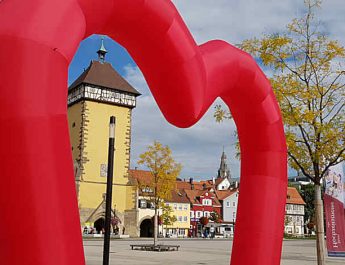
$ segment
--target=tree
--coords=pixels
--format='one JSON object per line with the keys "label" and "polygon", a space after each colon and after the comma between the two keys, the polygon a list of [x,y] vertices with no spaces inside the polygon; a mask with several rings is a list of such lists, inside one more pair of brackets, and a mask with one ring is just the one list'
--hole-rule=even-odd
{"label": "tree", "polygon": [[145,195],[152,204],[153,204],[155,213],[154,214],[154,244],[155,246],[157,241],[158,225],[158,211],[163,201],[171,197],[171,191],[175,189],[176,183],[176,179],[179,174],[181,170],[181,165],[172,158],[172,154],[171,149],[167,146],[163,146],[160,142],[155,141],[152,145],[148,146],[147,151],[140,155],[140,159],[138,163],[146,166],[150,170],[151,174],[150,180],[143,182],[139,184],[141,189],[146,191]]}
{"label": "tree", "polygon": [[[329,39],[320,28],[321,24],[317,22],[315,11],[321,6],[321,0],[305,0],[306,12],[304,16],[294,20],[288,25],[285,33],[279,34],[264,35],[261,39],[254,38],[243,42],[240,47],[261,61],[264,66],[269,67],[274,71],[271,83],[279,102],[284,121],[288,148],[289,163],[291,167],[302,172],[307,177],[315,183],[315,196],[314,200],[317,237],[317,245],[318,265],[324,265],[324,255],[325,251],[324,238],[323,204],[321,198],[321,181],[330,167],[345,160],[345,135],[344,131],[345,125],[345,87],[344,78],[345,72],[343,67],[345,54],[345,49],[337,41]],[[217,105],[215,115],[217,120],[229,117],[228,113]]]}
{"label": "tree", "polygon": [[205,226],[209,223],[209,219],[206,217],[201,217],[199,220],[200,223],[204,226]]}
{"label": "tree", "polygon": [[217,212],[213,211],[210,215],[210,220],[216,223],[220,223],[222,222],[222,218],[221,217]]}
{"label": "tree", "polygon": [[163,204],[161,208],[162,210],[162,214],[161,216],[162,220],[162,224],[165,225],[166,229],[166,233],[167,235],[167,230],[169,225],[173,225],[177,220],[177,217],[171,213],[173,213],[173,210],[171,206],[164,204]]}
{"label": "tree", "polygon": [[315,219],[315,213],[314,200],[315,194],[314,196],[315,190],[315,186],[311,184],[309,184],[301,187],[301,193],[302,197],[306,204],[305,209],[305,221],[308,223],[314,223]]}

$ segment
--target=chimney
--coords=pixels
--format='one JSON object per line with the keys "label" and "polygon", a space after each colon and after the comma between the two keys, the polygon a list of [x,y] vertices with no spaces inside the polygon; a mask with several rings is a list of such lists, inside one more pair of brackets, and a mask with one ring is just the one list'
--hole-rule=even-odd
{"label": "chimney", "polygon": [[190,177],[189,182],[191,186],[191,190],[194,190],[193,178],[191,178]]}
{"label": "chimney", "polygon": [[203,190],[206,190],[207,188],[205,182],[203,185]]}
{"label": "chimney", "polygon": [[215,177],[213,177],[212,180],[212,184],[215,185]]}
{"label": "chimney", "polygon": [[235,187],[237,190],[238,186],[238,181],[236,181],[235,183]]}

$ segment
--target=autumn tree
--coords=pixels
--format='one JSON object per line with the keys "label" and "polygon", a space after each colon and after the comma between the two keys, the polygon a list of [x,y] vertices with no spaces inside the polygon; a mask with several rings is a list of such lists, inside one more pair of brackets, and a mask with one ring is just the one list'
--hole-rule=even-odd
{"label": "autumn tree", "polygon": [[162,220],[162,224],[165,225],[166,229],[166,233],[167,235],[168,227],[169,225],[173,225],[177,220],[177,218],[174,214],[173,216],[173,210],[171,206],[164,204],[163,204],[161,208],[162,210],[162,214],[161,216]]}
{"label": "autumn tree", "polygon": [[179,174],[181,170],[181,165],[174,160],[172,156],[172,150],[167,146],[163,146],[160,142],[155,141],[152,145],[148,146],[146,152],[140,155],[140,159],[137,164],[145,165],[151,173],[151,177],[150,180],[142,183],[140,188],[145,191],[145,195],[154,207],[154,246],[157,242],[158,224],[158,211],[163,202],[171,197],[171,191],[175,189],[176,183],[176,179]]}
{"label": "autumn tree", "polygon": [[[345,160],[345,112],[345,100],[344,65],[345,49],[336,41],[328,38],[322,28],[322,24],[317,21],[316,12],[321,4],[321,0],[305,0],[306,12],[301,18],[294,19],[287,27],[284,33],[277,33],[244,41],[241,45],[242,49],[250,53],[265,66],[274,71],[270,80],[280,106],[284,122],[287,142],[290,167],[301,172],[315,184],[315,196],[314,200],[317,235],[317,245],[318,265],[324,265],[324,255],[325,251],[324,238],[323,204],[321,198],[321,181],[329,168]],[[231,117],[229,113],[217,105],[215,115],[217,120],[224,118]]]}

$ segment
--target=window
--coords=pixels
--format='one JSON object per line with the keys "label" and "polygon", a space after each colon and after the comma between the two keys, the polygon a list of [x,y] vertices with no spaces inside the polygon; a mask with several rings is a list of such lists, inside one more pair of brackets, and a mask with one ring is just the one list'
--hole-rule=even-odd
{"label": "window", "polygon": [[182,216],[179,216],[178,219],[179,222],[182,222]]}
{"label": "window", "polygon": [[177,204],[174,204],[174,209],[177,210]]}
{"label": "window", "polygon": [[154,208],[154,203],[152,202],[147,202],[147,208],[150,209],[154,209],[155,207]]}
{"label": "window", "polygon": [[233,212],[233,217],[235,220],[236,216],[236,212]]}
{"label": "window", "polygon": [[237,206],[236,205],[236,202],[233,202],[233,207]]}
{"label": "window", "polygon": [[188,210],[188,205],[186,203],[184,206],[184,210]]}
{"label": "window", "polygon": [[199,218],[201,217],[201,212],[199,211],[196,212],[196,217]]}
{"label": "window", "polygon": [[100,176],[103,177],[107,177],[107,165],[105,164],[101,164],[100,167]]}
{"label": "window", "polygon": [[194,211],[191,211],[190,214],[190,218],[194,218]]}
{"label": "window", "polygon": [[148,187],[144,187],[143,189],[142,187],[142,192],[145,193],[151,193],[154,191],[152,189]]}
{"label": "window", "polygon": [[139,208],[143,209],[147,208],[147,204],[146,200],[139,200]]}
{"label": "window", "polygon": [[203,205],[212,205],[212,200],[208,199],[204,199],[203,201]]}
{"label": "window", "polygon": [[180,209],[178,210],[182,210],[182,205],[180,203],[178,208]]}
{"label": "window", "polygon": [[210,212],[206,211],[205,210],[204,215],[205,217],[209,217],[210,216]]}
{"label": "window", "polygon": [[226,203],[226,207],[230,207],[230,202],[228,200]]}
{"label": "window", "polygon": [[188,217],[186,216],[184,216],[183,221],[186,222],[188,221]]}

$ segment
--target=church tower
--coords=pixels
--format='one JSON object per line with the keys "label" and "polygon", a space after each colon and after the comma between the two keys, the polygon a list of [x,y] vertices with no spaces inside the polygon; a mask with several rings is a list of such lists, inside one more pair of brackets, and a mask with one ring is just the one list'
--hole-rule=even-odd
{"label": "church tower", "polygon": [[228,178],[230,181],[231,176],[230,174],[230,170],[228,168],[227,161],[227,157],[223,148],[223,152],[221,157],[220,168],[219,167],[217,178]]}
{"label": "church tower", "polygon": [[128,174],[130,163],[131,125],[132,111],[136,104],[136,97],[141,94],[135,89],[117,73],[110,63],[106,62],[105,58],[107,53],[103,43],[98,51],[98,60],[92,61],[89,66],[70,86],[68,90],[68,113],[70,134],[75,170],[76,184],[81,222],[81,225],[94,225],[97,230],[101,230],[104,226],[105,206],[105,198],[107,174],[108,136],[109,116],[116,116],[115,148],[113,202],[112,203],[113,214],[119,221],[120,232],[125,226],[125,233],[134,236],[138,235],[135,205],[135,188],[129,183]]}

